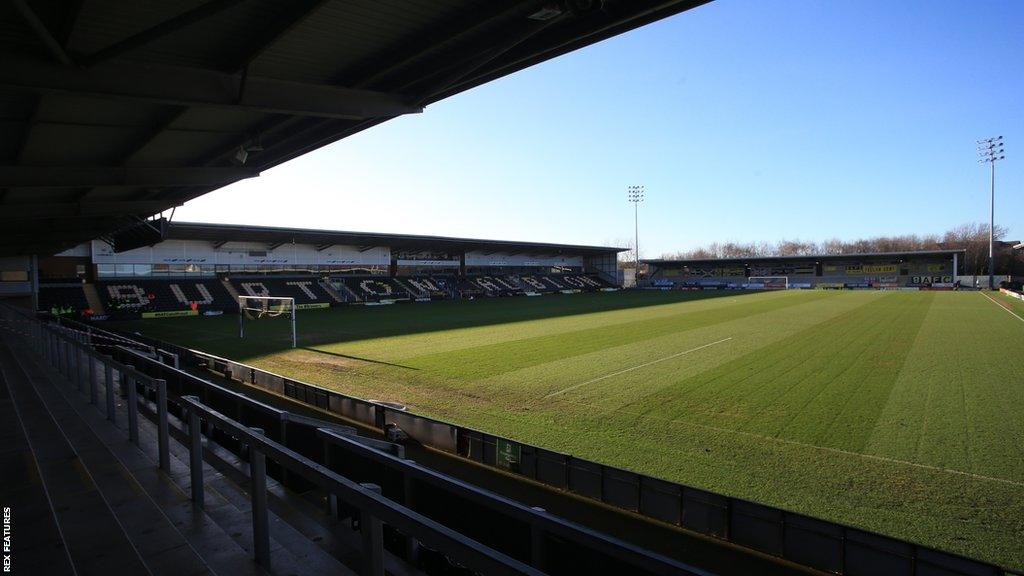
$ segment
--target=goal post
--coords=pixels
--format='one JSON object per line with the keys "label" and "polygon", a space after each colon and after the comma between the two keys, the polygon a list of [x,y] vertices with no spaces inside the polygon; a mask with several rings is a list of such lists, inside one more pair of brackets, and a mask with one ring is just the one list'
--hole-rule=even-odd
{"label": "goal post", "polygon": [[297,347],[296,317],[297,311],[294,298],[290,297],[258,296],[248,296],[238,295],[239,313],[239,338],[245,338],[245,319],[256,320],[267,318],[276,318],[286,314],[290,317],[290,324],[292,348]]}
{"label": "goal post", "polygon": [[748,284],[762,284],[764,289],[788,289],[789,285],[788,276],[752,276],[748,278]]}

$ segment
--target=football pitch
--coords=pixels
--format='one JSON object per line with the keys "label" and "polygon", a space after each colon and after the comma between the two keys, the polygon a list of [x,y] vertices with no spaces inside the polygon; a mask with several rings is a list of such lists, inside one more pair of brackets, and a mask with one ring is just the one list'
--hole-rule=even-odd
{"label": "football pitch", "polygon": [[1024,564],[1024,303],[996,293],[779,291],[759,293],[711,292],[619,292],[298,311],[299,348],[293,350],[283,319],[247,322],[247,339],[237,339],[237,316],[159,319],[122,323],[120,327],[195,348],[363,398],[400,402],[414,411],[593,460],[954,551],[1021,570]]}

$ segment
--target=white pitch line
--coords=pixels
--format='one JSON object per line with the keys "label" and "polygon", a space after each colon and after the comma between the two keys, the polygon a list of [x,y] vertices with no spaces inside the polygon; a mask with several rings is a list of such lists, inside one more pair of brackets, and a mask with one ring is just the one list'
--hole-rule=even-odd
{"label": "white pitch line", "polygon": [[980,293],[996,305],[1016,318],[1024,323],[1024,318],[1023,318],[1008,308],[1004,306],[983,292]]}
{"label": "white pitch line", "polygon": [[[721,432],[741,435],[805,448],[897,464],[969,477],[1011,485],[1024,488],[1024,482],[1003,478],[983,475],[956,469],[942,467],[877,455],[850,451],[838,448],[816,445],[788,439],[768,436],[751,432],[730,429],[680,420],[673,419],[667,421],[678,424],[692,426]],[[667,419],[657,418],[663,420]]]}
{"label": "white pitch line", "polygon": [[[619,410],[620,413],[684,426],[749,437],[769,442],[789,445],[813,450],[878,461],[956,475],[1020,487],[1024,487],[1024,482],[948,468],[883,456],[851,451],[838,448],[823,446],[777,437],[694,422],[685,420],[671,419],[645,413]],[[566,400],[571,403],[586,408],[597,408],[593,405],[585,402]]]}
{"label": "white pitch line", "polygon": [[546,395],[542,398],[544,399],[563,394],[586,385],[642,368],[694,352],[731,340],[732,336],[718,341],[707,344],[662,358],[648,362],[583,382]]}

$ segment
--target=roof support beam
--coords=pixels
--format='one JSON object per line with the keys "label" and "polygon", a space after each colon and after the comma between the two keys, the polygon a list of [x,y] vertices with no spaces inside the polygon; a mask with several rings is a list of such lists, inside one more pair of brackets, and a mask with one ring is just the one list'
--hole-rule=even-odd
{"label": "roof support beam", "polygon": [[27,23],[32,29],[36,36],[51,54],[53,58],[65,66],[73,66],[74,63],[62,46],[55,38],[52,33],[26,2],[25,0],[11,0],[15,7],[21,14]]}
{"label": "roof support beam", "polygon": [[26,120],[22,132],[20,144],[18,148],[18,153],[15,161],[20,164],[25,161],[32,132],[38,120],[39,112],[42,102],[42,96],[38,95],[34,97],[30,114]]}
{"label": "roof support beam", "polygon": [[123,40],[100,50],[88,56],[82,60],[83,65],[92,66],[106,60],[117,57],[181,30],[240,3],[245,0],[214,0],[163,22]]}
{"label": "roof support beam", "polygon": [[321,252],[335,245],[335,244],[331,243],[329,244],[321,244],[316,246],[315,249],[316,252]]}
{"label": "roof support beam", "polygon": [[[481,32],[524,11],[523,5],[518,4],[494,11],[495,6],[488,5],[488,9],[493,10],[488,16],[480,19],[451,23],[449,28],[441,32],[432,29],[422,37],[411,42],[404,37],[393,50],[391,61],[382,66],[379,58],[375,57],[352,68],[339,73],[335,79],[341,82],[357,80],[353,86],[360,87],[373,86],[399,70],[417,63],[436,54],[444,48],[451,46],[467,37]],[[438,38],[444,38],[443,42],[438,42]]]}
{"label": "roof support beam", "polygon": [[129,143],[123,151],[121,155],[122,163],[126,163],[150,144],[161,134],[170,128],[170,126],[183,117],[188,110],[188,107],[178,107],[152,127],[149,131],[137,139]]}
{"label": "roof support beam", "polygon": [[223,240],[219,240],[221,241],[215,241],[211,242],[211,245],[214,250],[218,249],[225,245],[229,241]]}
{"label": "roof support beam", "polygon": [[121,215],[142,214],[154,214],[170,207],[170,201],[116,201],[110,202],[26,204],[6,204],[0,214],[0,221],[16,219],[40,218],[97,217],[108,217]]}
{"label": "roof support beam", "polygon": [[[426,103],[445,90],[538,34],[564,20],[568,16],[564,14],[544,21],[530,21],[525,28],[496,43],[481,53],[474,55],[468,60],[463,62],[443,76],[440,80],[433,81],[426,90],[420,90],[423,94],[419,100],[420,103]],[[405,84],[405,89],[413,84],[418,84],[420,80]]]}
{"label": "roof support beam", "polygon": [[144,67],[127,64],[113,64],[91,69],[68,68],[15,57],[2,57],[0,61],[0,87],[42,93],[59,93],[115,100],[135,100],[169,105],[235,109],[279,114],[353,120],[380,117],[390,117],[422,111],[422,107],[409,105],[403,96],[366,90],[351,89],[321,84],[308,84],[188,68],[148,66]]}
{"label": "roof support beam", "polygon": [[256,171],[242,168],[230,167],[187,167],[175,168],[153,167],[45,166],[0,166],[0,186],[15,188],[22,187],[58,187],[111,186],[208,186],[223,185],[260,175]]}
{"label": "roof support beam", "polygon": [[242,52],[236,55],[234,61],[224,68],[226,72],[238,72],[244,69],[252,62],[269,49],[280,39],[308,18],[330,0],[294,0],[289,4],[287,13],[277,15],[273,22],[263,30],[251,35],[254,39]]}
{"label": "roof support beam", "polygon": [[286,244],[286,242],[275,242],[273,243],[269,243],[266,248],[268,251],[272,251]]}

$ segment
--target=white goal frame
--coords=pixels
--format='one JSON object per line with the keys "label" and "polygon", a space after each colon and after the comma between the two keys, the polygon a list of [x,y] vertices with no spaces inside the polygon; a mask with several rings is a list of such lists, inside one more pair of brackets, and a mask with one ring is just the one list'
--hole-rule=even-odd
{"label": "white goal frame", "polygon": [[[296,330],[297,318],[297,310],[294,297],[256,296],[248,296],[238,295],[239,315],[239,338],[245,338],[244,328],[244,324],[246,316],[250,316],[250,312],[255,312],[262,316],[271,313],[271,303],[278,302],[289,304],[292,348],[297,348],[297,334]],[[262,304],[255,306],[250,303],[250,301],[261,302]],[[283,312],[279,312],[271,317],[279,316]]]}
{"label": "white goal frame", "polygon": [[755,283],[760,280],[763,285],[765,280],[782,280],[784,283],[784,287],[780,289],[789,289],[789,281],[788,276],[752,276],[747,279],[748,283]]}

